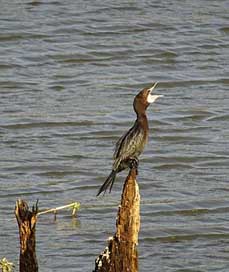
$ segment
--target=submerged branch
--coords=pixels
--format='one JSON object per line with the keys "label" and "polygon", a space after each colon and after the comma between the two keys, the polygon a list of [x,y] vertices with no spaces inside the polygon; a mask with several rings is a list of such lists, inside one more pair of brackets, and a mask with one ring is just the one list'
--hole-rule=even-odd
{"label": "submerged branch", "polygon": [[38,212],[37,214],[38,216],[43,214],[52,213],[56,214],[58,210],[59,211],[60,210],[69,208],[72,209],[72,216],[75,216],[80,207],[80,203],[78,202],[73,202],[73,203],[66,205],[50,209]]}

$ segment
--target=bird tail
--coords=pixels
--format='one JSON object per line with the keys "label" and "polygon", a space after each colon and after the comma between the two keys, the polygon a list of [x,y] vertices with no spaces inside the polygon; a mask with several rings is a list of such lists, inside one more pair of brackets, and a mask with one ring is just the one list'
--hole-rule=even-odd
{"label": "bird tail", "polygon": [[100,188],[97,194],[98,197],[104,190],[104,194],[109,186],[110,187],[109,190],[109,192],[111,192],[113,185],[113,184],[115,180],[116,175],[116,171],[112,170],[112,171],[108,177]]}

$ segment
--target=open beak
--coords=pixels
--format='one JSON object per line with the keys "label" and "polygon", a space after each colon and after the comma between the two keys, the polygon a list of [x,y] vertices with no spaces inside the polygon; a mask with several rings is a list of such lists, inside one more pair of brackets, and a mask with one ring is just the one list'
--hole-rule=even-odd
{"label": "open beak", "polygon": [[153,86],[148,90],[150,90],[150,94],[151,94],[153,90],[154,90],[158,83],[159,82],[155,82]]}
{"label": "open beak", "polygon": [[153,86],[149,89],[150,91],[147,98],[147,102],[149,103],[153,103],[157,98],[162,97],[164,96],[162,95],[153,95],[151,94],[153,90],[154,90],[158,83],[157,81]]}

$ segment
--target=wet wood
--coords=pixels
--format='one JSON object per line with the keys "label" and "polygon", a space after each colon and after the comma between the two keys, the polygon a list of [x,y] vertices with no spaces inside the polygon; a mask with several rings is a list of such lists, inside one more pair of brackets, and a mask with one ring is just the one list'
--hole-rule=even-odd
{"label": "wet wood", "polygon": [[35,250],[36,243],[35,230],[37,219],[38,206],[36,202],[36,205],[32,207],[32,211],[30,211],[28,206],[26,202],[22,200],[19,199],[16,203],[15,211],[15,215],[17,220],[19,229],[20,245],[20,258],[19,271],[22,272],[37,272],[38,270],[38,265],[36,257],[36,248]]}
{"label": "wet wood", "polygon": [[122,195],[121,202],[118,212],[116,224],[116,232],[113,237],[109,238],[108,245],[95,262],[95,268],[94,272],[138,272],[138,251],[137,253],[138,236],[140,225],[140,215],[139,211],[140,207],[140,198],[138,185],[136,181],[136,169],[131,169],[127,178],[125,182]]}

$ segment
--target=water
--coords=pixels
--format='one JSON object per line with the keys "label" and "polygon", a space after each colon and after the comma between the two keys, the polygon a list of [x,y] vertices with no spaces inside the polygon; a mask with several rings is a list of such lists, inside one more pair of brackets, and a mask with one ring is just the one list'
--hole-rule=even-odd
{"label": "water", "polygon": [[114,143],[132,124],[135,117],[132,108],[133,97],[139,90],[155,81],[160,82],[155,92],[166,95],[148,109],[150,136],[148,145],[141,158],[138,178],[141,196],[141,227],[139,243],[139,261],[140,271],[169,272],[182,272],[229,271],[229,202],[228,198],[229,156],[229,113],[228,71],[229,53],[228,1],[99,1],[9,1],[0,0],[0,147],[1,151],[0,166],[0,258],[6,257],[17,265],[19,249],[17,224],[13,213],[16,200],[21,197],[32,205],[39,199],[41,209],[60,206],[75,201],[81,201],[81,209],[77,219],[72,220],[68,211],[61,211],[56,222],[48,214],[40,217],[37,227],[37,252],[40,271],[92,271],[95,259],[106,245],[106,239],[114,233],[116,214],[125,173],[120,174],[111,195],[99,198],[94,197],[110,170]]}

